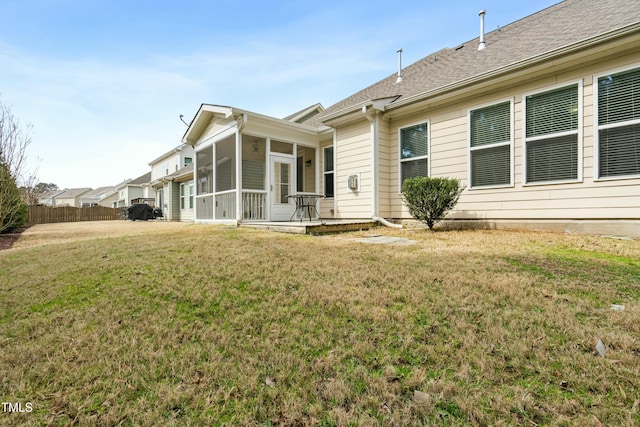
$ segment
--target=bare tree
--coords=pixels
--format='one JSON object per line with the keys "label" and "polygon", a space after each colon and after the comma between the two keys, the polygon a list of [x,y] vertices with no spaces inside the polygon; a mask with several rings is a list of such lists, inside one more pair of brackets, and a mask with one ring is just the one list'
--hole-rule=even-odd
{"label": "bare tree", "polygon": [[11,109],[0,102],[0,233],[23,225],[26,221],[26,206],[22,200],[18,188],[22,181],[35,180],[34,173],[29,173],[26,167],[27,149],[31,142],[31,125],[23,127],[13,114]]}

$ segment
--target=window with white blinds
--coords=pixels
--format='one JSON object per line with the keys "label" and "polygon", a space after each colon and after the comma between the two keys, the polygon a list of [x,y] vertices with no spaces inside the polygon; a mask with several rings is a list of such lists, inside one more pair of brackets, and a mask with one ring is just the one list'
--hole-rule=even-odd
{"label": "window with white blinds", "polygon": [[421,176],[428,176],[428,123],[423,123],[399,129],[400,144],[400,167],[401,175],[400,186],[405,179]]}
{"label": "window with white blinds", "polygon": [[469,111],[470,135],[470,178],[471,188],[486,187],[507,186],[512,184],[512,164],[511,160],[512,144],[512,133],[511,129],[512,117],[512,103],[509,101],[474,110]]}
{"label": "window with white blinds", "polygon": [[597,98],[598,130],[598,176],[602,178],[633,176],[640,176],[640,68],[604,76],[598,78]]}
{"label": "window with white blinds", "polygon": [[574,181],[579,179],[579,130],[581,125],[580,102],[580,88],[578,84],[568,86],[537,94],[530,95],[525,97],[525,131],[526,183],[536,183],[560,181]]}

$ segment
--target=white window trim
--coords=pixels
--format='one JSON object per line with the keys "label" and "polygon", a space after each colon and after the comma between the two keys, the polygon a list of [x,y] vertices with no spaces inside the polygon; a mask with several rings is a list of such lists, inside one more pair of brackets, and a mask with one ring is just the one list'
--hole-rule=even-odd
{"label": "white window trim", "polygon": [[[322,148],[322,159],[323,163],[322,167],[323,175],[323,192],[327,199],[331,199],[335,198],[336,192],[336,175],[335,170],[336,168],[335,147],[332,143],[332,145],[327,145]],[[326,196],[326,192],[325,183],[326,182],[325,177],[326,174],[333,174],[333,182],[334,186],[333,191],[333,196]],[[325,171],[325,150],[332,149],[333,151],[332,155],[333,159],[333,169],[330,171]]]}
{"label": "white window trim", "polygon": [[[402,163],[418,160],[425,159],[427,160],[427,177],[431,177],[431,121],[428,119],[424,120],[421,120],[399,127],[397,133],[398,161],[397,165],[398,181],[398,194],[402,194]],[[401,131],[404,129],[423,124],[427,124],[427,156],[418,156],[405,159],[402,159],[402,150]]]}
{"label": "white window trim", "polygon": [[[467,170],[468,174],[467,179],[469,190],[483,190],[501,188],[510,188],[514,187],[515,176],[514,169],[515,159],[514,161],[515,119],[515,112],[514,108],[515,102],[514,97],[497,100],[497,101],[476,106],[468,110],[467,115],[467,127],[468,149],[468,165]],[[502,143],[497,143],[471,148],[471,121],[470,116],[472,111],[490,107],[494,105],[505,103],[506,102],[510,102],[510,140]],[[472,173],[471,162],[471,152],[476,150],[487,149],[507,145],[508,143],[510,147],[510,183],[508,184],[485,186],[479,186],[473,187],[471,177]]]}
{"label": "white window trim", "polygon": [[186,209],[186,188],[185,183],[180,183],[179,187],[179,196],[180,210],[182,210]]}
{"label": "white window trim", "polygon": [[[583,79],[575,81],[571,81],[547,87],[542,90],[526,93],[522,95],[522,172],[522,187],[528,187],[547,185],[557,185],[583,182],[583,148],[584,106]],[[526,133],[526,98],[529,96],[540,94],[570,86],[578,84],[578,125],[576,131],[568,131],[536,137],[527,138]],[[577,179],[569,180],[546,181],[526,183],[527,171],[527,142],[569,135],[573,135],[577,133]]]}
{"label": "white window trim", "polygon": [[188,183],[189,195],[189,208],[187,209],[194,209],[195,205],[195,185],[194,180],[190,180]]}
{"label": "white window trim", "polygon": [[640,123],[640,119],[628,121],[629,122],[610,124],[601,126],[598,124],[599,120],[599,114],[598,83],[598,79],[607,75],[620,73],[633,70],[640,69],[640,62],[633,65],[621,68],[617,68],[604,73],[593,76],[593,96],[594,102],[593,106],[594,152],[593,156],[594,160],[593,163],[594,167],[593,176],[595,182],[601,182],[623,180],[636,179],[640,178],[640,175],[624,175],[612,177],[599,177],[600,163],[599,149],[600,143],[599,138],[600,130],[613,128],[623,126],[638,124]]}

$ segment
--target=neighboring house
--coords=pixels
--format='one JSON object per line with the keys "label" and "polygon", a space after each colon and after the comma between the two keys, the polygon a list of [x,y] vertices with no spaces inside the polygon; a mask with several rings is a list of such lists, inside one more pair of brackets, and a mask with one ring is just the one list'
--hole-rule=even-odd
{"label": "neighboring house", "polygon": [[119,192],[115,189],[124,185],[132,179],[130,179],[122,182],[111,188],[111,190],[104,193],[100,199],[98,203],[100,206],[113,208],[117,207]]}
{"label": "neighboring house", "polygon": [[567,0],[458,46],[438,51],[312,116],[303,124],[270,117],[230,107],[202,104],[182,141],[195,147],[196,219],[200,221],[286,220],[291,209],[286,196],[301,191],[322,193],[321,214],[323,218],[354,219],[384,218],[398,222],[412,220],[399,195],[403,179],[415,176],[446,176],[459,178],[466,186],[455,209],[448,217],[448,224],[473,226],[547,229],[640,236],[640,10],[636,0]]}
{"label": "neighboring house", "polygon": [[194,151],[192,146],[181,145],[163,155],[149,163],[151,167],[151,178],[150,185],[155,192],[155,206],[160,207],[166,220],[173,220],[190,221],[194,219],[194,198],[195,194],[193,174],[193,161]]}
{"label": "neighboring house", "polygon": [[38,203],[42,205],[49,206],[54,206],[55,202],[55,197],[63,192],[65,190],[55,190],[47,193],[42,196],[38,199]]}
{"label": "neighboring house", "polygon": [[53,197],[53,206],[58,207],[64,207],[68,206],[75,207],[81,207],[81,197],[93,190],[90,188],[73,188],[71,189],[65,189],[61,192]]}
{"label": "neighboring house", "polygon": [[115,187],[111,186],[107,186],[105,187],[101,187],[90,191],[84,194],[80,198],[80,207],[91,207],[98,206],[100,201],[105,195],[113,193]]}
{"label": "neighboring house", "polygon": [[151,171],[137,178],[128,180],[127,180],[115,187],[115,195],[110,195],[106,197],[107,200],[112,201],[111,207],[115,207],[119,208],[124,207],[128,207],[135,203],[143,203],[154,204],[155,196],[155,191],[150,185]]}

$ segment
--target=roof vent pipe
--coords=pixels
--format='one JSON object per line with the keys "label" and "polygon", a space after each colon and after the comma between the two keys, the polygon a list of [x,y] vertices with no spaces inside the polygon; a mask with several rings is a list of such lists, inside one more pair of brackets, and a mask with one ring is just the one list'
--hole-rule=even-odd
{"label": "roof vent pipe", "polygon": [[403,52],[402,48],[398,48],[400,49],[397,49],[398,57],[398,71],[396,83],[399,83],[403,80],[401,72],[402,72],[402,67],[401,62],[402,52]]}
{"label": "roof vent pipe", "polygon": [[484,9],[479,12],[480,20],[480,39],[478,49],[478,51],[485,49],[486,47],[484,35],[484,17],[486,13],[486,9],[485,11]]}

